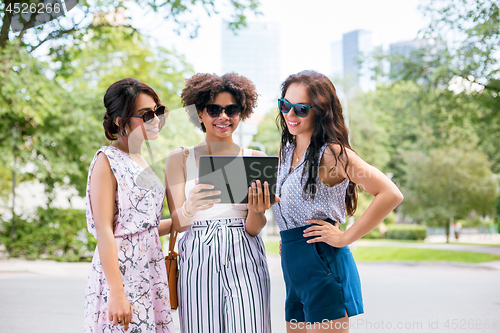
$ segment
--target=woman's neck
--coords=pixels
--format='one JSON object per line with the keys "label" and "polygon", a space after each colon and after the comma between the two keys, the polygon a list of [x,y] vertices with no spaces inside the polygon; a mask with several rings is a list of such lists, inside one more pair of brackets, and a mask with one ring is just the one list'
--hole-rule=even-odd
{"label": "woman's neck", "polygon": [[235,142],[215,141],[210,141],[207,139],[201,144],[204,144],[210,156],[211,155],[238,155],[240,152],[241,147],[234,143]]}
{"label": "woman's neck", "polygon": [[228,144],[234,144],[233,136],[231,135],[227,137],[223,137],[223,138],[212,135],[211,135],[207,133],[206,135],[205,142],[215,143]]}
{"label": "woman's neck", "polygon": [[309,145],[311,141],[311,136],[309,135],[298,135],[295,137],[296,141],[296,147],[295,149],[299,151],[305,151]]}
{"label": "woman's neck", "polygon": [[140,155],[141,150],[142,146],[143,140],[141,140],[137,142],[133,140],[129,140],[128,137],[125,137],[120,135],[118,138],[112,145],[128,154],[129,155]]}

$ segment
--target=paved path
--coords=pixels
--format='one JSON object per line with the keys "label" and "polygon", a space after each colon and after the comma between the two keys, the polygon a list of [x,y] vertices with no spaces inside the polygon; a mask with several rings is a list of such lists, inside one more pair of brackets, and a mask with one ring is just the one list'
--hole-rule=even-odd
{"label": "paved path", "polygon": [[[500,322],[498,314],[500,310],[500,270],[488,269],[476,266],[453,266],[445,264],[416,264],[360,263],[358,267],[362,282],[365,310],[365,314],[350,318],[352,332],[500,332]],[[86,277],[89,267],[89,263],[61,263],[46,261],[0,260],[0,333],[82,333],[83,321],[83,303]],[[271,275],[272,297],[272,324],[274,333],[284,333],[284,307],[285,289],[278,256],[270,254],[268,260]],[[491,327],[495,319],[496,328]],[[454,324],[459,328],[453,329]]]}

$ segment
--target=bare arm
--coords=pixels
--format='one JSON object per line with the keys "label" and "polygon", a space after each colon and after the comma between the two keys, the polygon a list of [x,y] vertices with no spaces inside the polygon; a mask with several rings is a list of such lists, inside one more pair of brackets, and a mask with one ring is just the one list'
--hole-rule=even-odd
{"label": "bare arm", "polygon": [[[257,236],[262,230],[267,223],[267,219],[264,212],[271,207],[270,198],[269,186],[267,182],[262,185],[259,180],[249,188],[248,199],[248,213],[245,225],[246,231],[252,236]],[[253,151],[253,156],[265,156],[267,155],[259,151]],[[276,195],[275,199],[275,203],[280,201]]]}
{"label": "bare arm", "polygon": [[118,262],[117,246],[115,240],[113,228],[113,223],[115,203],[115,195],[117,187],[117,182],[111,170],[109,162],[107,158],[104,154],[99,154],[91,174],[90,183],[90,189],[91,207],[95,223],[99,255],[105,276],[110,290],[110,294],[108,300],[108,310],[109,320],[114,322],[116,326],[119,319],[125,330],[128,330],[128,325],[132,318],[131,306],[125,294],[121,275]]}
{"label": "bare arm", "polygon": [[[342,232],[337,228],[326,222],[319,220],[311,220],[315,225],[305,230],[305,237],[317,236],[321,236],[310,240],[308,242],[324,241],[335,247],[342,247],[350,244],[363,236],[373,229],[396,207],[402,202],[403,196],[395,184],[380,171],[364,161],[355,153],[347,148],[347,154],[349,158],[349,163],[346,175],[345,168],[345,161],[341,161],[336,167],[336,175],[345,178],[349,176],[351,180],[363,189],[375,197],[369,206],[357,221],[346,231]],[[325,164],[329,170],[335,167],[335,163],[331,155],[326,150],[324,156],[325,160]],[[339,147],[335,145],[334,150],[339,151]],[[334,173],[331,177],[335,177]]]}
{"label": "bare arm", "polygon": [[209,191],[200,193],[200,189],[213,189],[212,185],[197,184],[186,196],[185,191],[185,184],[184,157],[181,147],[171,152],[167,157],[165,171],[166,195],[172,221],[172,225],[179,233],[188,229],[192,223],[191,219],[186,217],[182,212],[182,207],[186,201],[185,207],[187,214],[193,214],[198,211],[212,208],[213,204],[220,201],[219,199],[203,200],[206,197],[220,194],[220,191]]}
{"label": "bare arm", "polygon": [[164,236],[170,233],[171,228],[172,224],[172,220],[170,219],[162,219],[164,220],[160,220],[160,224],[158,229],[159,233],[159,236]]}

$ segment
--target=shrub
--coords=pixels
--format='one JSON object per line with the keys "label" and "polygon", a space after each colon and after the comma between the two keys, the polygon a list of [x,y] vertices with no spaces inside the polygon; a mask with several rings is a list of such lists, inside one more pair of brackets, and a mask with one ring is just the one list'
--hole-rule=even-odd
{"label": "shrub", "polygon": [[[96,245],[96,239],[87,232],[85,211],[74,209],[63,209],[51,208],[45,209],[41,207],[37,209],[35,218],[29,219],[23,219],[17,216],[13,220],[3,222],[0,231],[0,239],[4,244],[11,257],[23,257],[29,259],[46,258],[64,261],[80,261],[89,252],[94,250]],[[10,239],[10,231],[13,223],[15,223],[15,231],[14,239]]]}
{"label": "shrub", "polygon": [[382,237],[382,235],[378,226],[372,230],[366,234],[366,235],[361,238],[363,239],[381,239]]}
{"label": "shrub", "polygon": [[427,235],[427,231],[425,226],[416,225],[412,224],[396,224],[394,225],[387,225],[388,229],[385,234],[385,238],[388,239],[411,240],[424,240]]}
{"label": "shrub", "polygon": [[388,215],[383,221],[385,225],[394,224],[396,224],[396,215],[393,210]]}

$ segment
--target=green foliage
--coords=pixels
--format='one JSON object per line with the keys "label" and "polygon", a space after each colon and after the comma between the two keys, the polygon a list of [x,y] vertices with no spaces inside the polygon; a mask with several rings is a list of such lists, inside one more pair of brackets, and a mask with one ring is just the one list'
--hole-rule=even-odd
{"label": "green foliage", "polygon": [[269,240],[264,243],[266,252],[271,253],[278,255],[280,254],[279,251],[279,241]]}
{"label": "green foliage", "polygon": [[418,225],[398,224],[389,225],[387,230],[385,234],[385,238],[388,239],[411,240],[424,240],[427,236],[427,230],[425,226]]}
{"label": "green foliage", "polygon": [[[16,52],[16,48],[12,45],[0,51],[0,79],[3,83],[0,87],[0,139],[0,164],[7,167],[9,175],[16,170],[18,183],[29,180],[36,179],[47,185],[46,190],[50,197],[56,183],[63,185],[73,181],[82,194],[84,185],[82,180],[90,162],[85,150],[100,144],[95,140],[97,124],[92,116],[92,111],[87,108],[91,92],[71,94],[56,82],[47,76],[50,71],[48,64],[32,57],[23,50]],[[1,187],[11,193],[11,182],[7,182]]]}
{"label": "green foliage", "polygon": [[361,238],[363,239],[380,239],[382,238],[382,234],[378,226],[372,230],[366,234],[366,235]]}
{"label": "green foliage", "polygon": [[[370,194],[362,192],[358,194],[358,203],[356,211],[354,215],[356,221],[368,207],[371,203],[374,197]],[[382,239],[381,225],[379,225],[362,237],[364,239]],[[392,212],[383,220],[383,224],[385,225],[396,224],[396,217],[394,212]]]}
{"label": "green foliage", "polygon": [[500,195],[497,195],[495,199],[495,209],[494,207],[495,212],[494,217],[496,222],[499,223],[500,221]]}
{"label": "green foliage", "polygon": [[[61,209],[49,208],[49,209],[37,208],[36,216],[32,219],[28,220],[16,216],[10,221],[3,221],[0,230],[0,240],[5,246],[11,257],[21,257],[29,259],[47,258],[50,259],[68,261],[80,261],[90,252],[94,251],[96,244],[96,239],[87,232],[86,218],[84,210],[69,209]],[[16,232],[12,240],[10,234],[12,223],[15,223]]]}
{"label": "green foliage", "polygon": [[493,211],[493,200],[496,190],[487,158],[481,151],[468,151],[455,148],[432,149],[428,154],[418,152],[406,154],[407,177],[403,191],[405,198],[404,211],[415,219],[420,221],[435,220],[445,227],[451,219],[465,218],[473,211],[480,215],[490,215]]}
{"label": "green foliage", "polygon": [[424,7],[424,14],[430,18],[430,27],[426,30],[427,35],[447,40],[452,51],[451,55],[454,63],[452,70],[460,76],[465,77],[471,75],[475,78],[486,79],[494,78],[499,72],[499,66],[497,54],[500,50],[500,45],[498,41],[500,36],[500,20],[499,3],[495,0],[447,0],[443,1],[428,1]]}
{"label": "green foliage", "polygon": [[258,133],[254,136],[253,141],[262,143],[266,149],[266,154],[269,156],[278,156],[278,153],[281,142],[281,132],[277,124],[278,109],[273,109],[267,113],[262,121],[258,124]]}
{"label": "green foliage", "polygon": [[[185,62],[184,57],[161,47],[152,48],[153,42],[148,38],[140,34],[129,27],[122,26],[118,27],[103,27],[78,36],[71,47],[66,45],[53,49],[55,56],[53,61],[62,65],[55,69],[55,73],[70,91],[88,91],[99,97],[95,99],[97,117],[102,118],[104,111],[101,94],[114,82],[125,77],[132,77],[147,84],[153,88],[160,98],[162,104],[166,105],[169,111],[165,126],[162,130],[158,139],[144,144],[142,152],[150,165],[160,179],[164,179],[163,171],[165,163],[165,159],[170,151],[181,146],[190,146],[202,141],[201,136],[195,132],[193,125],[189,122],[186,112],[181,107],[180,94],[184,85],[184,77],[193,74],[192,66]],[[100,125],[99,136],[103,137],[102,127]],[[97,148],[90,152],[92,157]],[[89,71],[95,75],[88,75]]]}
{"label": "green foliage", "polygon": [[384,112],[385,107],[379,107],[373,104],[381,100],[373,99],[372,94],[361,94],[349,102],[350,130],[351,147],[368,163],[380,169],[384,170],[391,157],[388,149],[389,143],[389,134],[387,116]]}
{"label": "green foliage", "polygon": [[[96,1],[80,0],[77,6],[71,10],[71,14],[62,16],[48,23],[30,29],[31,33],[26,35],[26,30],[29,26],[28,21],[40,20],[37,16],[45,14],[33,13],[26,21],[23,31],[15,35],[11,33],[9,41],[9,26],[11,13],[4,12],[5,6],[4,1],[0,2],[0,49],[4,48],[11,40],[23,42],[25,49],[31,52],[48,42],[55,41],[59,43],[69,43],[76,34],[105,26],[111,26],[119,24],[126,24],[130,23],[130,17],[124,17],[125,21],[115,20],[121,16],[120,11],[129,7],[129,12],[138,8],[145,10],[156,12],[163,20],[171,23],[170,27],[179,34],[185,30],[192,37],[196,37],[199,26],[198,17],[190,12],[203,13],[209,16],[218,14],[221,7],[212,0],[159,0],[139,0],[128,2],[124,2],[113,0],[102,0]],[[246,26],[246,16],[251,13],[260,14],[258,10],[259,0],[232,0],[225,7],[225,20],[230,28],[234,30]]]}
{"label": "green foliage", "polygon": [[463,219],[455,220],[454,223],[461,223],[463,229],[464,228],[483,228],[488,229],[490,225],[490,223],[486,221],[482,220],[478,218],[472,219],[474,218],[470,218],[466,219]]}

